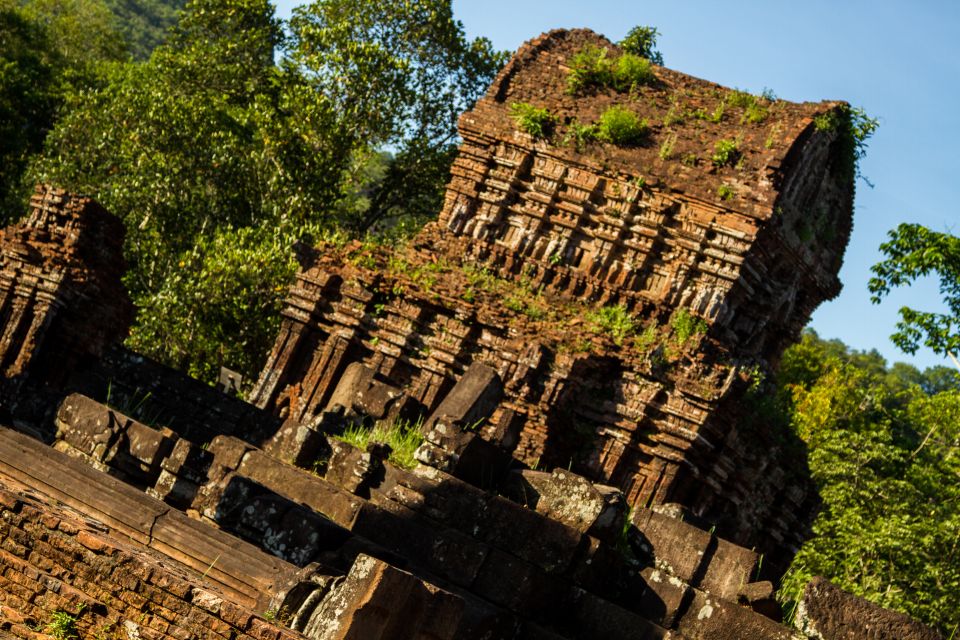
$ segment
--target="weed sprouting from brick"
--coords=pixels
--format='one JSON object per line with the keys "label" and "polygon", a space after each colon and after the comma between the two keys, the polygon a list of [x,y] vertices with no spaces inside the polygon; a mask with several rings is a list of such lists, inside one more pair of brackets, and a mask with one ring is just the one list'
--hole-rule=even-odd
{"label": "weed sprouting from brick", "polygon": [[715,167],[721,167],[735,164],[740,157],[739,144],[738,140],[728,139],[721,139],[715,145],[711,160]]}
{"label": "weed sprouting from brick", "polygon": [[609,336],[617,346],[621,346],[627,338],[635,333],[638,327],[638,322],[622,303],[601,308],[587,313],[585,318],[593,327],[596,332]]}
{"label": "weed sprouting from brick", "polygon": [[693,337],[706,333],[708,326],[704,320],[695,316],[685,309],[681,308],[674,313],[671,319],[671,324],[677,344],[684,347]]}
{"label": "weed sprouting from brick", "polygon": [[[57,640],[66,640],[79,637],[77,627],[77,617],[64,611],[56,611],[51,615],[51,619],[44,629],[44,632]],[[82,606],[78,608],[77,614],[81,613],[83,608]]]}
{"label": "weed sprouting from brick", "polygon": [[617,57],[612,57],[609,50],[603,47],[587,46],[573,55],[569,63],[570,70],[567,81],[567,91],[571,94],[576,94],[589,89],[604,88],[612,88],[618,91],[630,91],[641,85],[650,84],[656,80],[650,60],[636,54],[627,52]]}
{"label": "weed sprouting from brick", "polygon": [[609,108],[601,115],[597,125],[597,138],[602,141],[614,144],[628,146],[639,144],[645,139],[649,131],[649,125],[646,119],[642,119],[634,112],[626,108],[617,105]]}
{"label": "weed sprouting from brick", "polygon": [[510,114],[516,123],[519,129],[537,139],[544,139],[552,135],[557,119],[545,108],[538,108],[531,104],[515,102],[510,107]]}

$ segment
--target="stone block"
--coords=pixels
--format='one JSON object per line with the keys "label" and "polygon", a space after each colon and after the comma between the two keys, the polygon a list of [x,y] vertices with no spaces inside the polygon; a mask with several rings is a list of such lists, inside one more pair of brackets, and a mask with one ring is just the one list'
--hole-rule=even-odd
{"label": "stone block", "polygon": [[365,450],[361,450],[351,444],[330,438],[331,454],[324,477],[327,481],[357,495],[369,497],[371,487],[378,486],[383,479],[385,471],[385,463],[392,450],[387,444],[370,442]]}
{"label": "stone block", "polygon": [[424,425],[425,431],[430,429],[437,421],[441,420],[458,425],[462,428],[474,428],[493,414],[503,396],[503,385],[497,372],[488,365],[478,362],[473,362],[454,387],[445,397]]}
{"label": "stone block", "polygon": [[680,612],[675,628],[689,638],[701,638],[713,640],[742,640],[746,638],[753,640],[807,640],[794,631],[773,621],[751,609],[698,590],[693,590],[690,602],[686,609]]}
{"label": "stone block", "polygon": [[415,453],[416,459],[422,463],[450,474],[473,485],[488,488],[496,487],[502,482],[510,468],[515,464],[513,458],[504,450],[481,437],[479,433],[464,430],[455,422],[443,418],[435,421],[424,432],[425,440]]}
{"label": "stone block", "polygon": [[213,453],[183,438],[177,439],[170,454],[161,460],[162,469],[183,479],[196,484],[202,484],[206,479],[206,475],[214,457]]}
{"label": "stone block", "polygon": [[608,541],[614,541],[622,534],[627,512],[627,505],[622,493],[613,487],[595,485],[585,478],[569,471],[558,469],[550,473],[527,470],[520,472],[521,480],[524,484],[523,493],[537,512],[580,531]]}
{"label": "stone block", "polygon": [[345,579],[330,590],[309,617],[303,627],[303,634],[316,640],[390,640],[404,638],[429,640],[455,640],[465,604],[461,598],[369,556],[362,555],[357,558]]}
{"label": "stone block", "polygon": [[367,417],[377,420],[392,420],[400,418],[412,419],[410,398],[400,389],[377,379],[373,370],[356,361],[347,366],[327,404],[327,410],[333,410],[336,406],[344,407],[348,418],[354,416]]}
{"label": "stone block", "polygon": [[[573,636],[582,637],[603,638],[607,640],[669,640],[672,636],[669,631],[627,610],[575,587],[572,592],[571,610],[565,614],[573,618]],[[568,633],[565,627],[563,632]]]}
{"label": "stone block", "polygon": [[242,476],[232,475],[216,507],[214,519],[220,527],[297,566],[304,566],[313,561],[322,553],[338,550],[351,535],[351,533],[308,508],[294,502]]}
{"label": "stone block", "polygon": [[826,640],[858,640],[865,637],[874,640],[943,640],[937,632],[903,614],[890,611],[846,592],[825,579],[817,577],[806,586],[796,616],[796,626],[809,636]]}
{"label": "stone block", "polygon": [[493,496],[487,502],[474,535],[492,546],[505,550],[551,574],[561,574],[569,568],[577,552],[583,537],[578,531],[542,516],[499,496]]}
{"label": "stone block", "polygon": [[292,419],[287,419],[282,424],[280,428],[264,445],[264,451],[270,455],[294,465],[303,468],[312,468],[317,462],[329,458],[331,454],[330,447],[324,432],[312,426],[304,425]]}
{"label": "stone block", "polygon": [[635,513],[633,522],[651,546],[656,559],[657,566],[692,586],[700,588],[726,600],[736,601],[740,589],[751,582],[759,557],[756,552],[737,546],[683,521],[649,510],[642,510]]}

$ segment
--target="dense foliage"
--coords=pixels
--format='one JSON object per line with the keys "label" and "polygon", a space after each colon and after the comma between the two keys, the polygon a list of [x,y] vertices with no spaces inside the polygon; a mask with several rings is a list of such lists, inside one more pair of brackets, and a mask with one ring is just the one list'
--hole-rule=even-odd
{"label": "dense foliage", "polygon": [[126,222],[129,269],[126,282],[139,311],[129,342],[138,350],[209,381],[223,365],[254,378],[275,332],[279,306],[295,268],[292,247],[298,240],[342,228],[361,236],[375,227],[396,226],[396,219],[419,220],[438,211],[456,141],[456,118],[488,85],[503,58],[483,39],[467,41],[446,0],[371,2],[328,0],[296,9],[289,41],[268,0],[195,0],[189,3],[179,23],[146,62],[109,67],[102,83],[68,94],[64,115],[46,139],[44,156],[35,163],[30,177],[93,194]]}
{"label": "dense foliage", "polygon": [[115,28],[113,17],[101,0],[31,0],[24,4],[11,0],[0,0],[0,212],[5,216],[22,211],[25,198],[32,186],[24,176],[31,159],[41,150],[47,134],[54,125],[67,95],[97,84],[103,65],[126,58],[126,50]]}
{"label": "dense foliage", "polygon": [[950,634],[960,623],[955,597],[960,587],[960,374],[941,366],[922,371],[901,363],[888,368],[878,353],[853,352],[837,341],[823,341],[810,331],[786,353],[778,379],[779,401],[796,434],[808,445],[810,467],[823,500],[822,510],[814,525],[815,537],[804,545],[784,580],[780,598],[792,607],[809,578],[821,574],[850,591],[886,607],[901,610]]}

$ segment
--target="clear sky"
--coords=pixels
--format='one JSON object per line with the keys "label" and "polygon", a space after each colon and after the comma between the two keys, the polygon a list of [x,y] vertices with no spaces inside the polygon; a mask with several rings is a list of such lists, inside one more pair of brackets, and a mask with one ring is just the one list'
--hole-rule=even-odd
{"label": "clear sky", "polygon": [[[883,2],[860,0],[740,0],[724,2],[700,0],[650,2],[615,0],[453,0],[454,11],[470,37],[486,36],[500,49],[514,50],[527,40],[553,28],[588,27],[617,41],[635,24],[656,26],[661,34],[658,46],[670,68],[729,86],[757,93],[768,87],[782,98],[794,101],[845,100],[880,119],[881,127],[872,139],[860,170],[876,187],[858,181],[854,228],[841,273],[844,289],[838,298],[819,307],[811,324],[824,338],[839,338],[856,349],[878,349],[890,362],[901,360],[923,367],[949,363],[924,349],[912,357],[898,351],[887,336],[894,331],[899,306],[906,305],[933,311],[942,309],[936,280],[893,293],[880,306],[870,304],[868,291],[869,267],[880,259],[878,247],[889,230],[901,222],[918,222],[936,230],[960,233],[960,214],[955,206],[960,193],[960,22],[960,3],[947,0],[887,0]],[[296,1],[280,0],[279,14],[285,18]]]}

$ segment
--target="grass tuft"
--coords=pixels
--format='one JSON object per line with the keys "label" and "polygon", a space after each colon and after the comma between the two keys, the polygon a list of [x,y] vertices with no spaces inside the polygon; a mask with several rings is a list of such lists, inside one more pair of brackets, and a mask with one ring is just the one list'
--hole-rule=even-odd
{"label": "grass tuft", "polygon": [[646,119],[641,119],[635,112],[620,106],[613,106],[606,110],[601,116],[597,124],[597,138],[602,141],[623,146],[637,145],[645,139],[649,131],[649,125]]}
{"label": "grass tuft", "polygon": [[625,305],[616,304],[586,313],[586,320],[591,323],[597,332],[608,335],[616,345],[621,346],[627,338],[636,332],[638,324],[633,315],[629,313]]}
{"label": "grass tuft", "polygon": [[400,468],[411,469],[416,467],[418,463],[414,456],[415,452],[423,442],[424,438],[420,430],[423,421],[412,422],[399,420],[391,424],[377,423],[372,429],[361,425],[352,425],[336,438],[360,449],[365,450],[370,443],[386,443],[392,450],[388,460]]}

